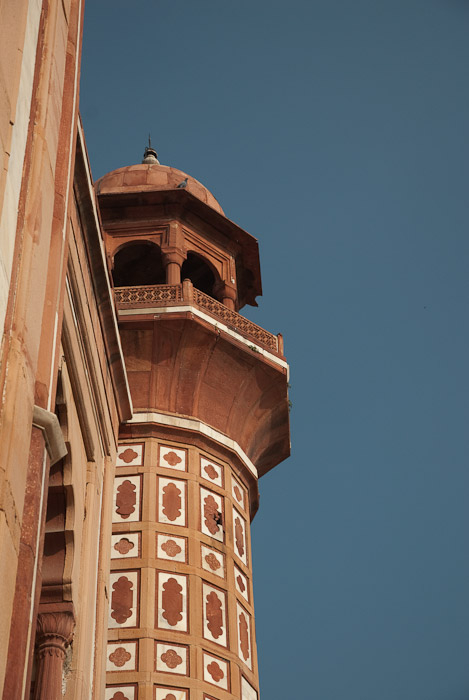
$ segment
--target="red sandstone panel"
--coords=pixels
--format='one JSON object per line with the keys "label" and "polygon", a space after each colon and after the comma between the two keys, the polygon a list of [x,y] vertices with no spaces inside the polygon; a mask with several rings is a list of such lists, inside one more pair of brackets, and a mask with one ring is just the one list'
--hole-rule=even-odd
{"label": "red sandstone panel", "polygon": [[160,467],[174,469],[180,471],[186,471],[187,467],[187,451],[188,450],[166,445],[159,445],[159,451],[158,464]]}
{"label": "red sandstone panel", "polygon": [[248,562],[247,555],[246,532],[246,522],[237,509],[233,507],[233,521],[234,543],[234,549],[235,553],[246,566]]}
{"label": "red sandstone panel", "polygon": [[249,590],[248,581],[245,575],[234,565],[234,569],[235,587],[238,592],[245,600],[249,602]]}
{"label": "red sandstone panel", "polygon": [[138,475],[134,476],[120,476],[115,478],[114,483],[113,510],[113,523],[127,522],[125,523],[139,521],[141,516],[141,476]]}
{"label": "red sandstone panel", "polygon": [[185,526],[187,521],[186,516],[186,484],[184,481],[161,477],[158,477],[158,519],[160,523]]}
{"label": "red sandstone panel", "polygon": [[225,555],[222,553],[204,544],[201,544],[201,564],[203,569],[222,578],[225,578]]}
{"label": "red sandstone panel", "polygon": [[111,686],[107,685],[105,692],[105,700],[138,700],[138,690],[136,685],[113,685]]}
{"label": "red sandstone panel", "polygon": [[141,553],[141,533],[134,532],[132,533],[121,533],[112,535],[111,542],[111,559],[117,559],[139,557]]}

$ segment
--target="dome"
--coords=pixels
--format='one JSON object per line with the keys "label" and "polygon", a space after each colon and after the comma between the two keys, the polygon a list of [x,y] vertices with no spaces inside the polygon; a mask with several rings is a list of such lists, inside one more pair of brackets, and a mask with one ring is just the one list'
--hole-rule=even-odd
{"label": "dome", "polygon": [[177,189],[179,184],[187,179],[186,190],[219,213],[225,215],[219,203],[206,187],[194,178],[175,168],[154,163],[143,163],[120,168],[105,175],[96,181],[95,186],[97,194],[115,194],[121,192],[134,192]]}

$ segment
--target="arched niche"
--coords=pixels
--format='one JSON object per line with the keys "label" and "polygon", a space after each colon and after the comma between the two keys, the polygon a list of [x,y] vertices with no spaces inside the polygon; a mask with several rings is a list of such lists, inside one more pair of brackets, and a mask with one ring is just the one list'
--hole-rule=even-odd
{"label": "arched niche", "polygon": [[136,286],[166,284],[166,273],[161,251],[158,245],[148,241],[137,241],[125,245],[116,252],[114,258],[114,262],[112,274],[115,287]]}
{"label": "arched niche", "polygon": [[189,251],[186,259],[182,265],[181,272],[181,280],[190,279],[195,288],[216,299],[217,297],[215,292],[219,277],[207,260],[196,253]]}

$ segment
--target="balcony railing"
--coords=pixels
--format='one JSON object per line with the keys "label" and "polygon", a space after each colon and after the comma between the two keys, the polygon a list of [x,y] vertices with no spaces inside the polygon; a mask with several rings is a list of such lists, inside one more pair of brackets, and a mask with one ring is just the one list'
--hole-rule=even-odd
{"label": "balcony railing", "polygon": [[281,335],[273,335],[206,294],[195,288],[189,280],[185,280],[182,284],[170,285],[159,285],[128,287],[115,287],[115,298],[118,309],[134,308],[180,306],[188,304],[197,307],[216,319],[221,321],[228,327],[245,337],[277,354],[283,355],[283,340]]}

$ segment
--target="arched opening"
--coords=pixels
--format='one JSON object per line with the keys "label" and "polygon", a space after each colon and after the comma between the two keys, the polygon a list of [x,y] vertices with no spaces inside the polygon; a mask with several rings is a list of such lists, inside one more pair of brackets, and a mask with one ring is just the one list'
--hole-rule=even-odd
{"label": "arched opening", "polygon": [[160,249],[157,245],[150,242],[137,242],[123,247],[116,253],[114,258],[113,279],[115,287],[166,284],[166,274]]}
{"label": "arched opening", "polygon": [[195,288],[216,299],[214,291],[216,280],[215,275],[208,263],[201,257],[195,253],[189,252],[182,266],[181,273],[181,280],[190,279]]}

